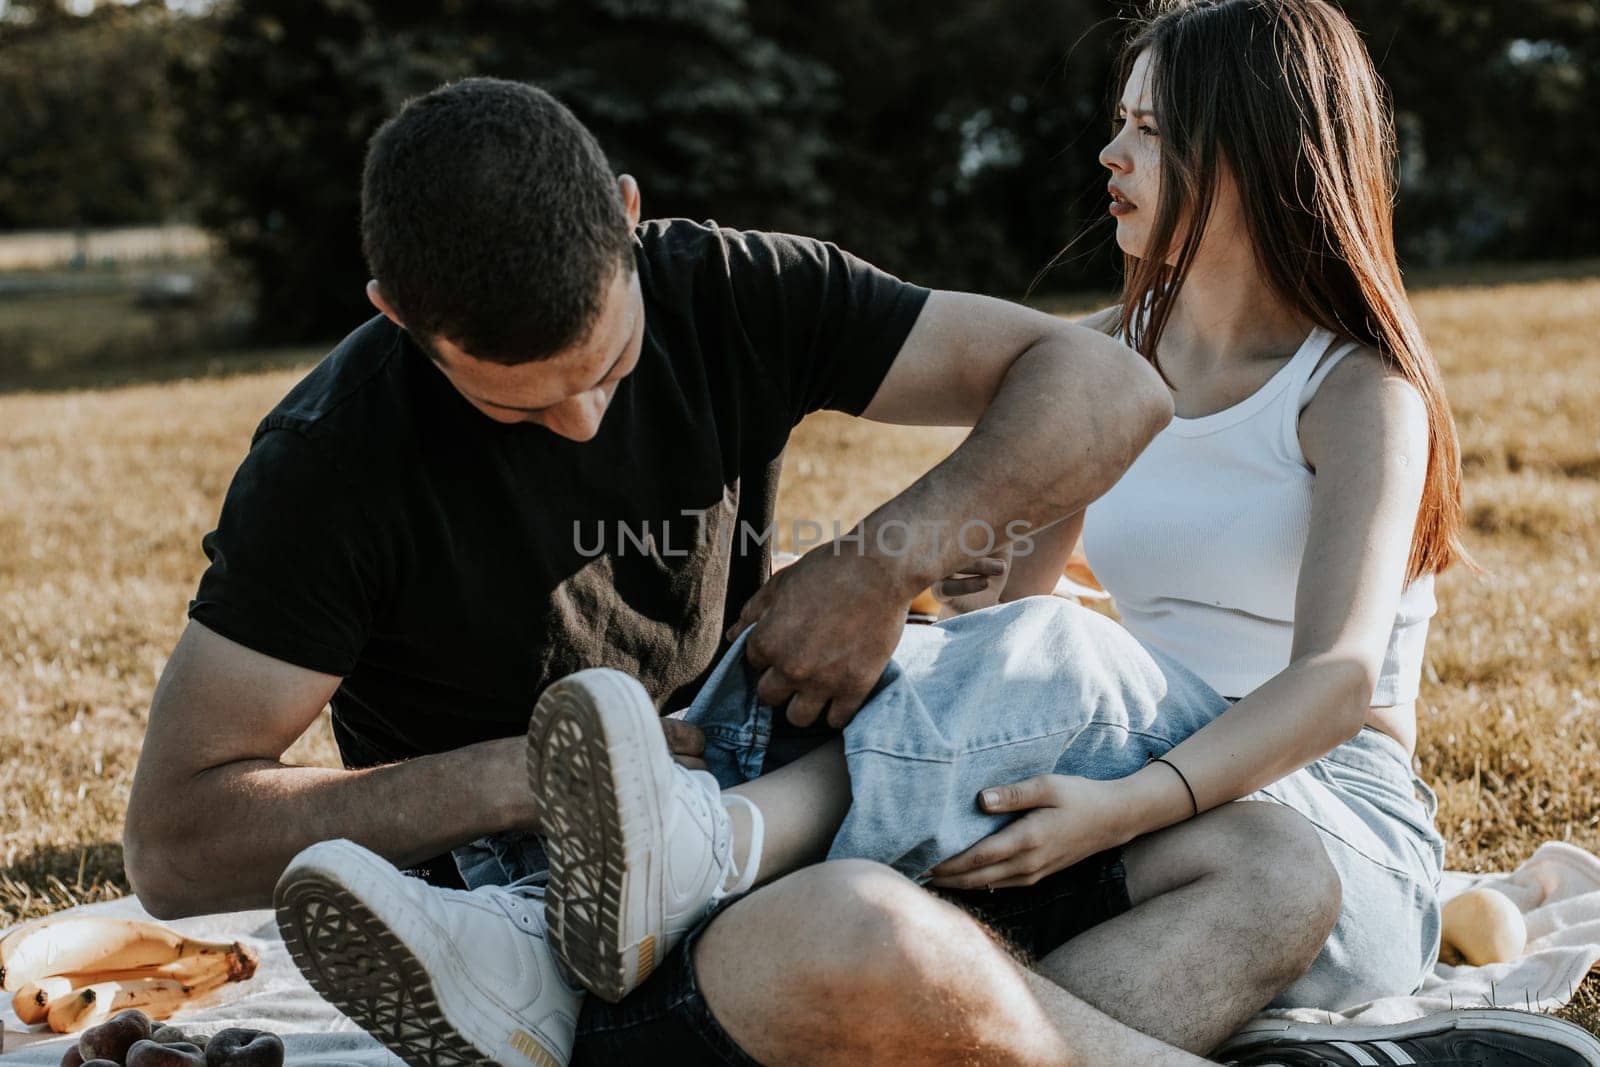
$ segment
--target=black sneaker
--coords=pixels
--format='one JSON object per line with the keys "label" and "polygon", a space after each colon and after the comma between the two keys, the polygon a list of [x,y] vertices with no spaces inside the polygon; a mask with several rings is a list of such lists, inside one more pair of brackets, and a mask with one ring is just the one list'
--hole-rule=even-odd
{"label": "black sneaker", "polygon": [[1408,1022],[1384,1026],[1305,1024],[1276,1019],[1252,1024],[1213,1053],[1213,1060],[1239,1067],[1392,1067],[1411,1064],[1420,1067],[1600,1067],[1600,1039],[1572,1024],[1544,1015],[1504,1009],[1474,1009],[1436,1014]]}

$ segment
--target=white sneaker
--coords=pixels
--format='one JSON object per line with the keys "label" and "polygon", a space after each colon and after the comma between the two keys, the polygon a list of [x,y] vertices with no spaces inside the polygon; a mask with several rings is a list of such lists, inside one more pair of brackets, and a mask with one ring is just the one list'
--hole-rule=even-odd
{"label": "white sneaker", "polygon": [[[761,812],[742,797],[723,797],[712,774],[685,769],[672,760],[658,715],[642,685],[623,672],[601,668],[581,671],[552,684],[539,698],[530,721],[527,754],[530,785],[537,803],[550,867],[546,898],[552,945],[572,976],[592,992],[614,1003],[643,982],[716,899],[750,888],[758,870],[762,831]],[[732,826],[724,805],[740,802],[749,809],[752,831],[748,859],[736,865],[732,856]]]}
{"label": "white sneaker", "polygon": [[567,983],[547,941],[542,902],[525,891],[486,886],[470,892],[436,887],[406,875],[378,855],[345,839],[319,843],[298,854],[278,881],[274,895],[277,922],[293,960],[315,990],[409,1064],[451,1066],[490,1063],[510,1067],[565,1067],[570,1057],[583,992]]}

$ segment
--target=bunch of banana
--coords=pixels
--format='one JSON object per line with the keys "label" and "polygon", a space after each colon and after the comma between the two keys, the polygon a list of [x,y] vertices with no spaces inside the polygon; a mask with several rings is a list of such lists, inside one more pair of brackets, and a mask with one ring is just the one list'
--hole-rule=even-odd
{"label": "bunch of banana", "polygon": [[122,1010],[137,1008],[156,1020],[168,1017],[188,1002],[226,983],[251,978],[258,964],[256,954],[239,942],[193,941],[158,923],[138,919],[66,915],[24,924],[0,939],[0,989],[14,993],[11,1005],[24,1024],[46,1021],[55,1032],[74,1032],[99,1024]]}

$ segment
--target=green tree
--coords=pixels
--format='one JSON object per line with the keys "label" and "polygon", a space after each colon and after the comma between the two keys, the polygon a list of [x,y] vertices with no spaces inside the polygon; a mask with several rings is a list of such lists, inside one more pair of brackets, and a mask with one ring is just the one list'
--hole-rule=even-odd
{"label": "green tree", "polygon": [[173,138],[174,106],[165,74],[167,57],[191,43],[193,26],[153,0],[100,7],[87,16],[70,15],[54,0],[12,1],[0,28],[0,190],[0,228],[73,226],[158,221],[174,213],[184,165]]}
{"label": "green tree", "polygon": [[406,98],[456,78],[480,73],[535,82],[557,94],[591,127],[617,167],[639,177],[649,212],[802,226],[825,199],[814,166],[824,147],[813,117],[827,108],[827,72],[815,64],[796,61],[750,29],[741,0],[601,0],[579,5],[539,0],[234,0],[215,12],[216,47],[178,66],[175,76],[189,105],[182,136],[201,177],[201,215],[254,277],[260,332],[273,339],[300,339],[348,329],[369,311],[363,297],[358,227],[359,177],[366,140]]}
{"label": "green tree", "polygon": [[789,51],[815,59],[834,72],[841,105],[825,119],[831,150],[820,169],[824,181],[835,191],[824,226],[828,235],[904,275],[922,282],[1017,294],[1075,234],[1087,233],[1075,250],[1088,252],[1059,274],[1078,284],[1093,268],[1104,282],[1108,228],[1091,228],[1103,206],[1095,195],[1095,152],[1106,127],[1104,105],[1115,27],[1113,6],[1100,0],[1036,0],[930,5],[907,0],[815,0],[807,5],[763,4],[752,9],[756,27]]}
{"label": "green tree", "polygon": [[1600,126],[1592,118],[1600,104],[1600,6],[1592,0],[1402,0],[1346,0],[1344,7],[1361,30],[1396,100],[1402,149],[1401,194],[1397,212],[1398,241],[1414,263],[1477,258],[1558,258],[1600,252],[1600,218],[1587,209],[1600,156]]}

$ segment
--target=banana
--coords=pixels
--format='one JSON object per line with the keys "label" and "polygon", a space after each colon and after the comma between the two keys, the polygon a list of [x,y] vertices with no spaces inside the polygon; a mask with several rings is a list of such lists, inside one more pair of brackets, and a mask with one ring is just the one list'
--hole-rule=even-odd
{"label": "banana", "polygon": [[117,971],[169,964],[191,955],[223,955],[237,950],[234,943],[193,941],[158,923],[136,919],[95,916],[66,916],[39,920],[12,931],[0,943],[0,988],[11,993],[40,977],[86,971]]}
{"label": "banana", "polygon": [[60,976],[54,976],[39,979],[22,986],[12,998],[13,1011],[24,1025],[31,1025],[45,1020],[50,1005],[56,1000],[71,994],[73,987],[72,979]]}
{"label": "banana", "polygon": [[[57,999],[49,1007],[47,1019],[50,1029],[58,1033],[74,1032],[109,1017],[109,1013],[97,1012],[97,998],[91,987],[75,992],[70,996]],[[98,1014],[100,1018],[92,1018]]]}
{"label": "banana", "polygon": [[70,996],[52,1003],[46,1017],[52,1030],[61,1033],[77,1032],[100,1023],[122,1011],[137,1007],[153,1020],[166,1019],[186,1004],[227,982],[226,970],[219,970],[194,983],[186,983],[170,978],[143,978],[96,983],[74,990]]}
{"label": "banana", "polygon": [[82,971],[66,975],[75,987],[110,981],[118,981],[141,978],[170,978],[185,984],[196,984],[220,973],[226,981],[241,981],[252,977],[259,963],[258,954],[241,943],[233,943],[227,952],[220,953],[209,951],[188,955],[170,963],[129,969]]}
{"label": "banana", "polygon": [[78,972],[41,978],[24,985],[12,998],[13,1009],[21,1022],[28,1025],[47,1020],[50,1007],[58,1001],[83,988],[111,983],[126,983],[149,979],[167,979],[190,991],[190,995],[209,990],[227,982],[244,980],[252,976],[258,962],[256,954],[241,944],[236,944],[228,954],[211,952],[189,955],[171,963],[147,967],[112,971]]}

